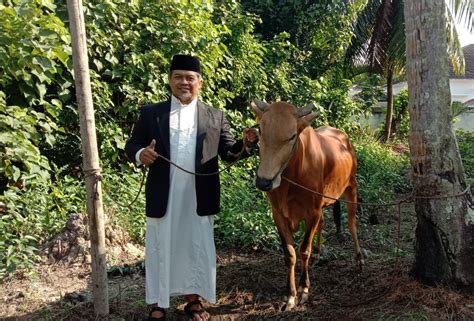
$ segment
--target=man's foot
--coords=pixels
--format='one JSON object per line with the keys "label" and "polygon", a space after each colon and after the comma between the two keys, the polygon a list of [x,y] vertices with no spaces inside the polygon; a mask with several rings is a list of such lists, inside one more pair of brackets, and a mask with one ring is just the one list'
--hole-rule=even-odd
{"label": "man's foot", "polygon": [[210,316],[208,312],[204,310],[202,304],[199,299],[193,301],[186,303],[188,304],[184,307],[184,311],[189,318],[194,321],[204,321],[209,320]]}
{"label": "man's foot", "polygon": [[148,321],[165,321],[166,319],[166,313],[164,309],[159,307],[155,304],[153,305],[149,305],[148,310],[149,310],[149,314]]}

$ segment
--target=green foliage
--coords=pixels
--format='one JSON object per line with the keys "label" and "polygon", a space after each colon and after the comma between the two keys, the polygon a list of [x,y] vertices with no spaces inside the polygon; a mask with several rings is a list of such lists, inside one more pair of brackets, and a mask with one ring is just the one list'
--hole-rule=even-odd
{"label": "green foliage", "polygon": [[84,212],[85,189],[82,182],[71,176],[65,176],[59,169],[57,175],[53,181],[47,180],[34,180],[25,188],[20,190],[16,187],[11,187],[0,196],[0,200],[4,205],[6,212],[1,212],[0,227],[0,253],[7,253],[0,260],[0,279],[7,275],[11,276],[15,269],[28,267],[37,258],[36,252],[40,244],[60,231],[71,214]]}
{"label": "green foliage", "polygon": [[[302,22],[313,30],[309,33],[311,41],[309,61],[308,60],[311,76],[316,77],[324,75],[327,71],[334,70],[341,71],[345,68],[343,66],[344,56],[352,38],[351,25],[365,5],[365,0],[361,0],[349,2],[334,0],[328,0],[324,1],[319,1],[313,5],[315,10],[308,14],[308,20]],[[302,36],[307,37],[306,31]]]}
{"label": "green foliage", "polygon": [[407,177],[409,169],[409,160],[407,154],[398,155],[393,152],[390,147],[379,143],[369,137],[361,137],[354,142],[358,163],[357,177],[359,188],[359,193],[364,202],[373,202],[386,203],[392,201],[397,193],[409,191],[409,185]]}
{"label": "green foliage", "polygon": [[474,182],[474,132],[470,131],[470,132],[457,129],[456,134],[460,153],[464,168],[465,173],[467,178]]}
{"label": "green foliage", "polygon": [[352,101],[348,96],[348,90],[351,84],[341,73],[345,48],[352,34],[349,27],[355,16],[362,8],[362,1],[348,4],[343,2],[330,0],[314,2],[300,1],[280,1],[271,5],[265,0],[247,0],[242,2],[245,9],[259,16],[262,20],[261,25],[257,25],[256,30],[264,38],[267,51],[265,62],[267,74],[267,80],[265,84],[266,93],[261,90],[259,95],[255,98],[262,98],[269,102],[284,100],[301,107],[311,102],[317,106],[320,116],[317,124],[329,124],[348,130],[357,127],[350,121],[359,114],[360,105]]}
{"label": "green foliage", "polygon": [[403,139],[408,137],[410,126],[410,120],[408,106],[408,89],[404,89],[394,98],[393,107],[392,132],[399,138]]}
{"label": "green foliage", "polygon": [[45,114],[29,109],[22,108],[18,106],[6,106],[4,98],[4,93],[0,90],[0,139],[3,143],[0,147],[0,156],[1,160],[0,169],[0,175],[3,186],[0,186],[0,190],[5,190],[10,185],[20,184],[21,185],[27,184],[26,180],[39,179],[46,181],[49,177],[49,163],[45,156],[41,155],[40,151],[37,146],[45,136],[51,136],[52,129]]}
{"label": "green foliage", "polygon": [[[408,89],[402,89],[399,94],[394,97],[393,107],[393,111],[392,124],[391,129],[392,139],[394,138],[402,140],[407,140],[410,128],[410,119],[408,107]],[[375,135],[378,137],[383,137],[384,132],[385,128],[385,123],[383,123],[375,130]],[[383,108],[384,114],[387,112],[386,108]]]}
{"label": "green foliage", "polygon": [[[2,214],[0,222],[0,229],[5,232],[0,235],[0,251],[7,254],[0,263],[0,279],[13,273],[15,269],[29,267],[37,257],[36,253],[40,244],[62,230],[66,221],[72,214],[85,212],[85,192],[83,181],[72,176],[64,175],[63,170],[56,170],[57,174],[52,181],[46,180],[42,183],[36,181],[23,190],[16,188],[10,188],[0,197],[0,201],[5,204],[7,212]],[[103,174],[102,186],[105,212],[112,223],[125,228],[133,240],[137,242],[142,242],[144,238],[145,217],[144,212],[144,198],[142,193],[138,199],[131,207],[127,207],[134,199],[138,192],[142,173],[138,171],[130,174],[128,169],[124,166],[124,172],[105,170]]]}
{"label": "green foliage", "polygon": [[[362,8],[363,0],[349,3],[335,0],[312,1],[296,0],[273,1],[261,0],[245,0],[241,3],[245,9],[261,17],[262,24],[257,25],[256,32],[262,35],[263,39],[270,43],[276,38],[284,36],[290,44],[296,47],[301,53],[297,60],[289,61],[292,65],[299,65],[300,73],[304,73],[312,79],[317,79],[332,67],[340,65],[347,45],[352,35],[349,27],[356,15]],[[270,54],[279,54],[279,51],[269,51]]]}
{"label": "green foliage", "polygon": [[250,159],[243,160],[239,162],[239,167],[233,167],[221,174],[222,187],[221,196],[222,209],[220,214],[215,217],[215,237],[217,245],[232,247],[251,248],[255,249],[270,248],[275,248],[279,246],[279,238],[276,229],[274,225],[270,206],[265,194],[254,187],[252,182],[254,174],[253,170],[257,165],[258,157],[253,157]]}
{"label": "green foliage", "polygon": [[[48,177],[49,164],[41,150],[51,148],[55,145],[55,133],[61,130],[56,121],[66,99],[70,96],[71,76],[68,68],[70,49],[68,45],[69,37],[63,24],[54,14],[55,5],[47,0],[34,2],[22,2],[12,7],[0,5],[0,75],[0,135],[3,143],[0,149],[2,164],[0,170],[0,181],[11,183],[27,180],[40,176],[44,179]],[[3,185],[0,190],[4,190],[7,186]]]}
{"label": "green foliage", "polygon": [[371,74],[364,74],[358,77],[364,79],[357,79],[358,86],[362,89],[355,97],[363,106],[362,108],[368,117],[372,111],[372,109],[378,102],[381,97],[385,95],[384,90],[382,87],[383,80],[381,76],[377,74],[369,73]]}
{"label": "green foliage", "polygon": [[[61,107],[61,102],[70,95],[68,88],[71,84],[71,76],[68,69],[69,58],[71,53],[69,42],[69,35],[60,19],[54,14],[55,6],[52,1],[44,0],[31,2],[24,1],[12,7],[0,5],[0,50],[0,70],[2,74],[0,81],[0,86],[7,94],[6,100],[8,104],[18,105],[24,107],[28,106],[44,112],[55,119]],[[54,98],[63,98],[58,101]],[[59,97],[55,96],[59,93]]]}
{"label": "green foliage", "polygon": [[142,186],[140,195],[139,192],[144,173],[138,170],[130,172],[129,166],[122,166],[121,170],[113,170],[106,168],[103,174],[102,187],[105,212],[108,219],[111,223],[124,229],[129,235],[134,242],[140,243],[144,242],[146,217],[144,213],[145,211],[144,185]]}
{"label": "green foliage", "polygon": [[[0,75],[0,135],[2,143],[0,147],[0,180],[1,221],[0,252],[8,254],[1,257],[0,268],[0,278],[6,275],[11,275],[16,268],[29,266],[34,259],[36,246],[56,231],[58,226],[63,226],[66,213],[70,213],[71,206],[68,206],[68,211],[50,210],[65,195],[57,196],[58,186],[69,183],[64,177],[54,185],[51,177],[55,167],[47,157],[47,150],[52,150],[57,142],[55,135],[65,131],[61,126],[60,115],[65,105],[71,98],[72,77],[70,70],[70,56],[69,35],[63,23],[55,14],[55,6],[51,0],[14,2],[10,5],[0,4]],[[73,200],[73,190],[69,196]]]}
{"label": "green foliage", "polygon": [[324,119],[325,120],[321,123],[319,118],[317,120],[319,125],[326,124],[337,128],[349,133],[351,133],[360,127],[357,121],[363,113],[363,105],[353,99],[349,95],[349,90],[353,83],[348,80],[340,79],[334,76],[325,82],[327,89],[323,93],[319,102],[323,107],[319,117]]}
{"label": "green foliage", "polygon": [[452,123],[454,123],[458,121],[458,120],[456,117],[467,111],[468,111],[468,107],[464,104],[458,101],[454,101],[451,105],[452,114],[453,120],[452,118]]}
{"label": "green foliage", "polygon": [[399,0],[389,1],[368,0],[361,3],[362,9],[360,13],[354,21],[352,26],[353,36],[350,40],[350,45],[346,53],[345,59],[350,69],[356,66],[366,65],[371,71],[379,73],[385,77],[389,74],[393,74],[396,78],[403,74],[406,62],[405,55],[405,36],[403,6],[403,1]]}

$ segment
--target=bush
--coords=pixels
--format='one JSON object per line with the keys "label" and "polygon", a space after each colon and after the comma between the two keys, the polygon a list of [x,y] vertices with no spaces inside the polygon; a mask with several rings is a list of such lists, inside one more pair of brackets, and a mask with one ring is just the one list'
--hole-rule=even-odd
{"label": "bush", "polygon": [[256,156],[242,161],[221,174],[222,187],[221,200],[222,209],[220,214],[216,215],[215,220],[215,237],[217,245],[230,247],[259,249],[266,248],[275,248],[279,246],[279,239],[277,231],[273,221],[270,204],[266,197],[265,193],[258,190],[253,184],[254,170],[257,165],[258,159]]}
{"label": "bush", "polygon": [[456,132],[459,148],[460,153],[464,168],[465,173],[467,178],[474,181],[474,132],[465,131],[458,129]]}
{"label": "bush", "polygon": [[408,175],[409,167],[409,158],[407,153],[398,155],[392,151],[391,147],[380,143],[372,139],[365,137],[356,138],[355,146],[358,162],[357,178],[359,187],[359,194],[364,202],[374,202],[381,203],[393,201],[396,193],[407,192],[409,189]]}
{"label": "bush", "polygon": [[399,138],[404,139],[408,137],[410,126],[410,120],[408,106],[408,89],[402,89],[398,95],[394,97],[393,108],[392,131],[393,135],[395,135]]}
{"label": "bush", "polygon": [[84,212],[85,189],[82,181],[58,171],[57,177],[52,181],[47,180],[41,181],[36,179],[29,184],[28,188],[20,189],[16,187],[9,188],[0,198],[5,205],[5,211],[0,218],[0,252],[5,254],[0,261],[0,279],[6,276],[11,276],[17,268],[28,268],[37,258],[37,251],[40,244],[60,231],[71,214]]}
{"label": "bush", "polygon": [[[6,276],[11,276],[16,269],[29,268],[38,257],[37,253],[40,245],[54,235],[60,232],[71,215],[86,212],[85,204],[86,194],[83,178],[63,174],[63,170],[57,170],[57,174],[52,181],[46,180],[42,182],[36,181],[23,190],[16,187],[8,189],[0,199],[5,204],[6,212],[0,217],[0,253],[7,253],[0,260],[0,280]],[[123,172],[104,169],[102,183],[104,211],[108,220],[113,224],[120,226],[126,230],[134,242],[143,243],[145,226],[144,197],[143,189],[137,200],[130,207],[126,206],[136,198],[139,189],[142,176],[141,171],[131,172],[125,167]]]}
{"label": "bush", "polygon": [[116,171],[109,168],[104,169],[102,184],[104,211],[109,221],[114,225],[119,226],[127,232],[133,241],[142,244],[144,243],[146,217],[145,212],[145,199],[144,195],[145,185],[143,184],[139,195],[141,183],[144,174],[141,170],[130,171],[126,165],[120,170]]}

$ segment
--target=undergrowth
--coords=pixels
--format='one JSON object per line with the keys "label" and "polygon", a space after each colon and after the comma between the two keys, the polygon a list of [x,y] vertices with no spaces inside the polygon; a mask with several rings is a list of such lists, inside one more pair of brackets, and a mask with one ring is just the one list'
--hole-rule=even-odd
{"label": "undergrowth", "polygon": [[[1,197],[4,207],[0,222],[0,252],[4,254],[0,262],[0,278],[13,275],[15,269],[28,269],[36,262],[39,249],[42,243],[61,231],[70,215],[85,212],[85,191],[83,178],[57,169],[55,177],[48,181],[32,181],[21,189],[15,186],[10,187]],[[215,238],[217,246],[247,249],[275,249],[281,245],[273,220],[270,206],[265,194],[253,187],[253,178],[257,167],[258,157],[254,156],[240,162],[221,174],[221,213],[215,216]],[[397,194],[409,192],[409,160],[406,152],[395,151],[391,146],[383,145],[368,137],[362,137],[354,140],[359,165],[357,175],[360,197],[365,202],[388,202],[394,200]],[[118,169],[104,169],[102,182],[104,209],[110,224],[114,224],[126,230],[134,242],[143,243],[145,223],[143,190],[132,206],[126,206],[134,200],[139,190],[142,175],[141,171],[130,171],[128,166]],[[474,133],[470,132],[457,131],[460,151],[468,181],[472,182],[474,175]],[[297,241],[302,231],[294,237]]]}

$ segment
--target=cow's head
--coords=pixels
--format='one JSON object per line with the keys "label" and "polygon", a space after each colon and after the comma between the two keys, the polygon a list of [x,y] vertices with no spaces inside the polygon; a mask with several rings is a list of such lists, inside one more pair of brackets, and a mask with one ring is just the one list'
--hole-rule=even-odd
{"label": "cow's head", "polygon": [[281,174],[291,158],[294,150],[296,146],[299,134],[314,120],[317,114],[311,112],[314,106],[310,104],[304,108],[298,109],[296,107],[285,102],[278,102],[271,104],[255,100],[250,104],[260,121],[260,163],[255,181],[256,187],[264,191],[270,191],[278,187],[281,181]]}

